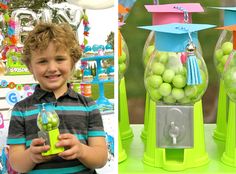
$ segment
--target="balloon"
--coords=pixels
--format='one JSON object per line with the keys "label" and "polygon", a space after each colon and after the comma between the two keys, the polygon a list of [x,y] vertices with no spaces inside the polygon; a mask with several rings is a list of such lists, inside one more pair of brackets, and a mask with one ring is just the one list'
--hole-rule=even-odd
{"label": "balloon", "polygon": [[100,9],[104,9],[109,8],[114,6],[114,0],[66,0],[70,3],[76,5],[85,9],[93,9],[95,10]]}
{"label": "balloon", "polygon": [[13,20],[17,23],[16,29],[16,33],[15,34],[17,38],[19,46],[23,46],[23,44],[24,40],[23,40],[28,33],[33,30],[34,27],[37,22],[38,18],[36,13],[33,11],[26,8],[20,8],[18,9],[13,11],[11,16]]}
{"label": "balloon", "polygon": [[76,36],[78,36],[79,35],[77,30],[80,24],[82,17],[84,14],[84,13],[82,8],[75,5],[64,2],[62,3],[54,3],[53,1],[49,1],[47,4],[48,7],[55,12],[54,18],[56,18],[57,22],[61,23],[65,22],[70,24],[72,28],[76,31]]}
{"label": "balloon", "polygon": [[41,8],[41,14],[40,15],[42,16],[39,17],[41,21],[45,22],[49,22],[49,24],[52,20],[52,11],[51,10],[47,8],[43,8],[42,10]]}

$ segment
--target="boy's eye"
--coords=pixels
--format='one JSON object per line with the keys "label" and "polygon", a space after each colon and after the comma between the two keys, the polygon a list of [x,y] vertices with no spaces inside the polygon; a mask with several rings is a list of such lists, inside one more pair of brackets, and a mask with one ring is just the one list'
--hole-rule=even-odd
{"label": "boy's eye", "polygon": [[67,58],[59,56],[55,58],[57,59],[55,60],[59,61],[63,61]]}
{"label": "boy's eye", "polygon": [[38,61],[39,64],[43,64],[46,63],[46,60],[42,60]]}

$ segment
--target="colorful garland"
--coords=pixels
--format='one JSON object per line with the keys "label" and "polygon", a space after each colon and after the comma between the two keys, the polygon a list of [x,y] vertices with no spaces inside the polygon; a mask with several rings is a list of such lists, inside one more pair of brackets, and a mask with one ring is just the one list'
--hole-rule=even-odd
{"label": "colorful garland", "polygon": [[16,22],[12,19],[10,17],[8,11],[8,6],[7,4],[11,1],[9,0],[0,0],[0,8],[4,10],[4,11],[5,12],[0,14],[2,19],[2,28],[1,26],[2,32],[0,34],[2,39],[3,39],[2,43],[3,47],[2,58],[4,60],[6,60],[6,52],[8,51],[9,47],[16,46],[17,42],[17,38],[15,34],[16,26]]}
{"label": "colorful garland", "polygon": [[30,84],[23,84],[25,85],[21,84],[16,84],[13,82],[9,82],[6,80],[0,80],[0,88],[4,88],[17,89],[15,90],[21,91],[23,89],[24,91],[33,90],[35,89],[36,84],[28,85]]}
{"label": "colorful garland", "polygon": [[81,47],[83,50],[88,43],[87,36],[88,38],[90,28],[89,25],[88,17],[86,13],[86,10],[85,9],[83,10],[84,14],[82,17],[82,20],[84,29],[83,36],[84,34],[84,39],[82,45],[81,43]]}

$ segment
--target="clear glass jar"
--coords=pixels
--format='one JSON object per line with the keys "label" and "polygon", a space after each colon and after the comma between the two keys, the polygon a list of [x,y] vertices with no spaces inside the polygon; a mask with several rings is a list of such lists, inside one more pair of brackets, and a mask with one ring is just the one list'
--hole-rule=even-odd
{"label": "clear glass jar", "polygon": [[121,52],[119,56],[118,55],[118,60],[119,70],[118,68],[119,75],[119,79],[122,79],[123,78],[126,71],[128,67],[129,63],[129,54],[128,47],[122,35],[121,36]]}
{"label": "clear glass jar", "polygon": [[198,85],[187,85],[187,58],[185,52],[162,52],[155,50],[151,55],[150,59],[145,69],[145,75],[144,79],[145,87],[153,101],[166,104],[191,104],[201,99],[207,88],[208,82],[208,74],[206,65],[201,55],[197,50],[195,53],[200,72],[202,83]]}
{"label": "clear glass jar", "polygon": [[44,104],[39,104],[38,107],[40,111],[37,118],[37,124],[38,128],[42,131],[47,131],[47,132],[58,128],[60,123],[59,118],[56,112],[55,112],[53,103],[42,103]]}
{"label": "clear glass jar", "polygon": [[[145,68],[146,66],[147,65],[151,55],[155,49],[155,31],[151,31],[145,43],[143,51],[143,62]],[[198,47],[197,48],[198,52],[202,55],[202,49],[200,43],[198,43]]]}
{"label": "clear glass jar", "polygon": [[236,52],[234,49],[230,54],[226,62],[224,70],[222,74],[222,76],[224,84],[225,90],[227,94],[232,101],[236,102]]}
{"label": "clear glass jar", "polygon": [[221,76],[224,70],[225,63],[226,63],[230,53],[233,51],[233,45],[232,41],[233,37],[232,38],[232,33],[231,31],[223,30],[217,42],[214,53],[214,64],[216,68],[217,73]]}

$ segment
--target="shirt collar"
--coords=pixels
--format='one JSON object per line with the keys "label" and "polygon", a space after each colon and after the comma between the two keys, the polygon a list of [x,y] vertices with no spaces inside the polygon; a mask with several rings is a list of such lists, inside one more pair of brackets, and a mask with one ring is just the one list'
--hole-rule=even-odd
{"label": "shirt collar", "polygon": [[[40,89],[40,85],[38,83],[35,88],[35,90],[34,94],[37,98],[39,101],[46,100],[46,102],[55,102],[56,100],[55,96],[53,92],[46,91],[41,88]],[[68,89],[65,94],[60,97],[63,97],[68,96],[72,98],[77,99],[79,98],[77,93],[72,89],[70,84],[68,83],[67,82]]]}

